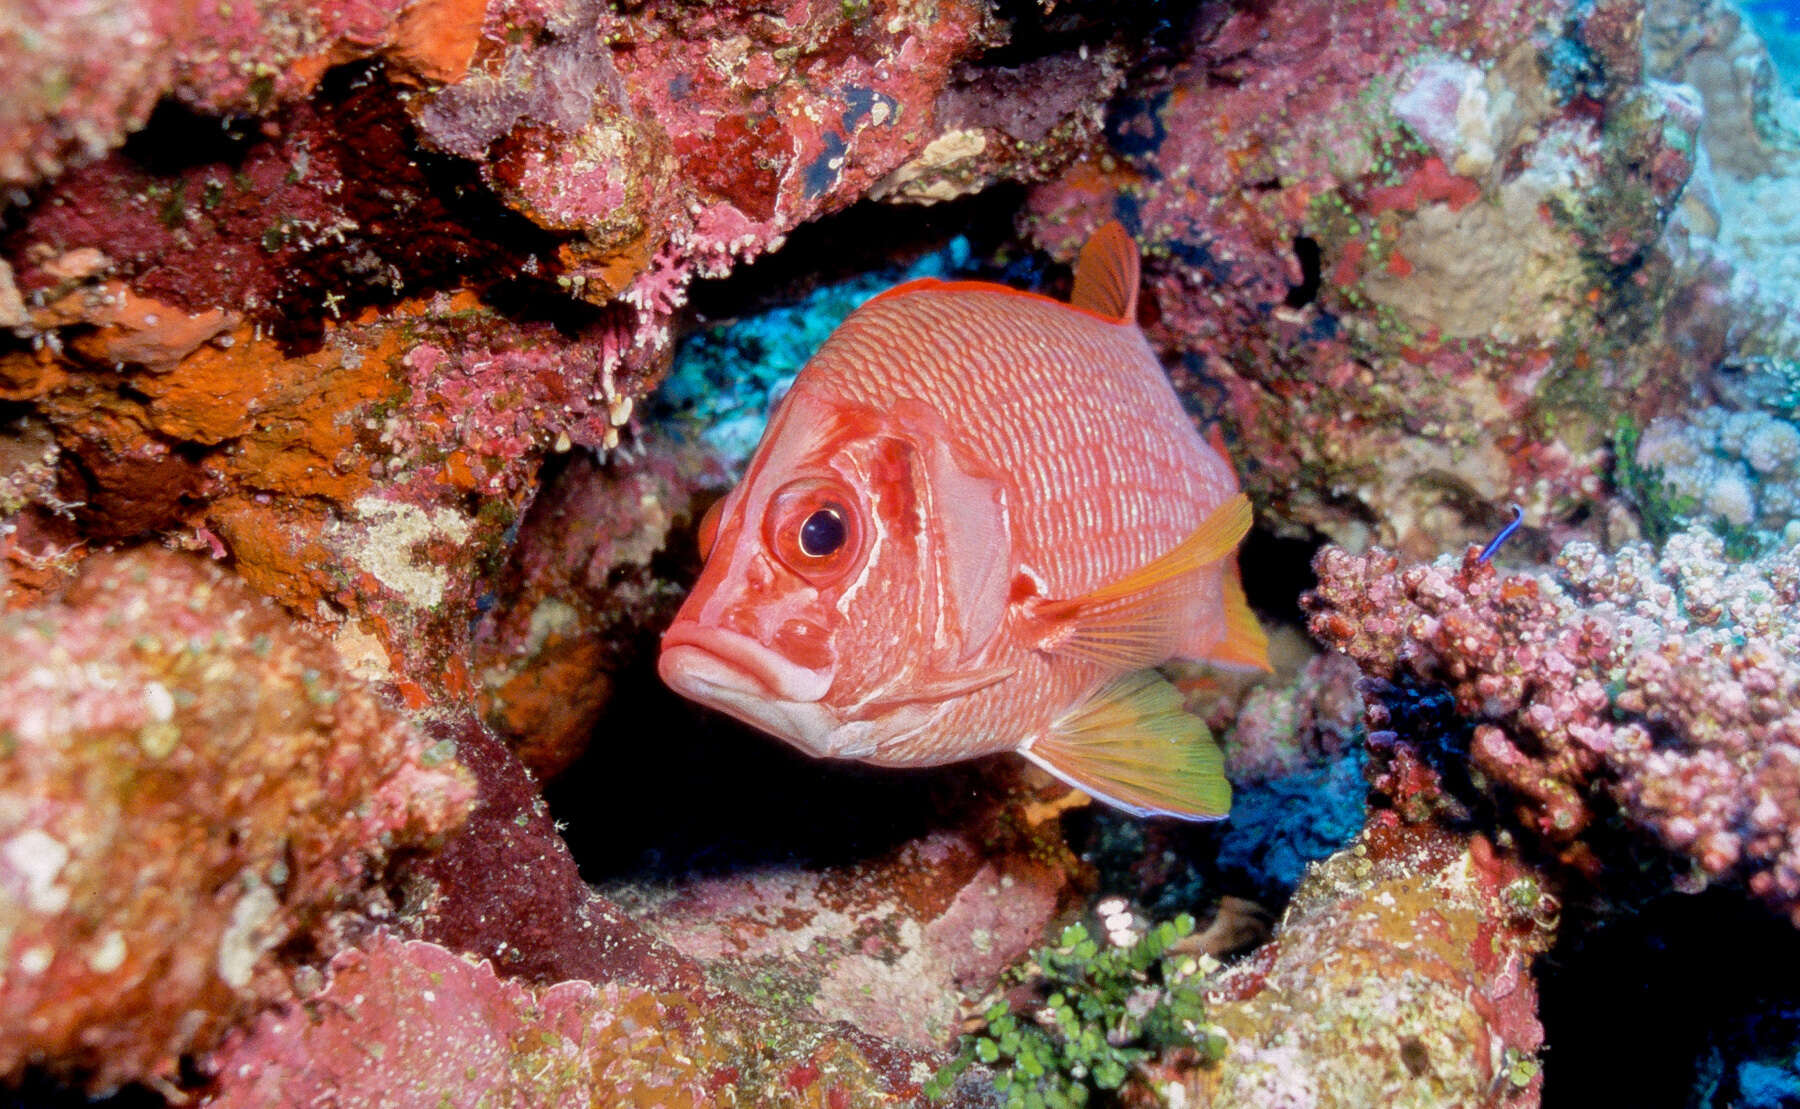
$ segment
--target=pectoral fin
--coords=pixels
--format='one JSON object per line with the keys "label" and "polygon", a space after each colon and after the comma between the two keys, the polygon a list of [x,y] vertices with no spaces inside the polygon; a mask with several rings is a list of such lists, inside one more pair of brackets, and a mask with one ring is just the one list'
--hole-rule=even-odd
{"label": "pectoral fin", "polygon": [[1029,614],[1049,625],[1039,644],[1042,649],[1081,656],[1120,669],[1136,669],[1162,662],[1178,653],[1182,631],[1173,624],[1186,608],[1181,595],[1196,586],[1198,572],[1229,556],[1250,529],[1252,518],[1250,503],[1241,492],[1219,505],[1187,539],[1160,557],[1133,572],[1078,597],[1035,602]]}
{"label": "pectoral fin", "polygon": [[1140,670],[1112,681],[1054,723],[1049,730],[1020,749],[1022,754],[1058,777],[1101,800],[1138,816],[1167,815],[1189,820],[1223,819],[1231,806],[1231,788],[1223,773],[1223,757],[1202,720],[1184,711],[1178,691],[1156,670]]}

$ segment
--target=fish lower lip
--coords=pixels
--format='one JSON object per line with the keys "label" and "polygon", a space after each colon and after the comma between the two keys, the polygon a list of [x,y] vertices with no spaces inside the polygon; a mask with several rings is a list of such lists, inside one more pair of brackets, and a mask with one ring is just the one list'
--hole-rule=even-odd
{"label": "fish lower lip", "polygon": [[832,682],[831,672],[800,667],[754,638],[723,629],[691,624],[678,624],[664,634],[659,669],[667,683],[680,690],[679,677],[685,670],[701,681],[743,692],[754,692],[787,702],[808,703],[820,701]]}

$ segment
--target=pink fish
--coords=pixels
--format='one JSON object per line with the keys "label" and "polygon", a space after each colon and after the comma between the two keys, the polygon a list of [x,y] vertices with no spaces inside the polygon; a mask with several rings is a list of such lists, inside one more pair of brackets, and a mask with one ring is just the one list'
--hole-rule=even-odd
{"label": "pink fish", "polygon": [[851,314],[804,367],[776,411],[741,482],[702,522],[703,573],[663,639],[659,672],[669,687],[816,754],[894,766],[930,766],[1010,749],[1096,797],[1135,814],[1219,819],[1231,805],[1220,752],[1156,665],[1178,658],[1266,669],[1266,640],[1240,588],[1234,552],[1251,525],[1251,510],[1222,451],[1197,434],[1135,321],[1139,254],[1117,223],[1104,226],[1080,252],[1071,304],[983,282],[918,280],[888,291]]}

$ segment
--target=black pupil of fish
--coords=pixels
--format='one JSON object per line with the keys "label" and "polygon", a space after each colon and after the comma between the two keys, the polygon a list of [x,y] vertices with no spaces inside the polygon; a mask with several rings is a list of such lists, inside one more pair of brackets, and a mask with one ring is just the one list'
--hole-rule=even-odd
{"label": "black pupil of fish", "polygon": [[822,507],[811,513],[802,523],[799,534],[800,549],[807,557],[820,558],[834,553],[843,546],[847,538],[847,529],[842,513],[836,507]]}

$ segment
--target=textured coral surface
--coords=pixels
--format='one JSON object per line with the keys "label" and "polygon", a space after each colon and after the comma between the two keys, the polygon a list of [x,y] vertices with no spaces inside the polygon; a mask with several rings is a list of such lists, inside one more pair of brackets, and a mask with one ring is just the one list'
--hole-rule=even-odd
{"label": "textured coral surface", "polygon": [[856,1107],[903,1103],[898,1096],[878,1094],[869,1063],[840,1040],[802,1048],[761,1038],[754,1028],[735,1028],[702,1009],[687,994],[573,980],[535,989],[439,946],[381,935],[331,961],[323,988],[303,1003],[266,1015],[210,1060],[217,1076],[210,1103],[225,1106],[319,1103],[356,1107],[392,1105],[493,1106],[615,1105],[676,1108],[715,1105],[722,1089],[753,1103]]}
{"label": "textured coral surface", "polygon": [[[1565,547],[1549,574],[1504,574],[1474,556],[1403,568],[1379,549],[1358,557],[1330,547],[1319,557],[1320,588],[1310,602],[1314,632],[1382,678],[1444,687],[1473,728],[1468,758],[1526,828],[1580,867],[1600,864],[1582,837],[1613,806],[1655,833],[1669,849],[1689,857],[1705,877],[1737,880],[1800,924],[1800,857],[1793,846],[1800,823],[1800,623],[1800,547],[1749,564],[1725,561],[1718,537],[1696,530],[1673,537],[1659,556],[1645,544],[1630,544],[1609,557],[1585,542]],[[1404,728],[1377,705],[1372,723]]]}
{"label": "textured coral surface", "polygon": [[261,1002],[283,992],[295,952],[334,946],[332,915],[381,906],[380,877],[392,853],[442,836],[464,817],[473,791],[466,774],[343,667],[332,647],[298,628],[240,581],[192,556],[152,551],[90,559],[66,597],[0,618],[0,997],[0,1074],[41,1059],[59,1069],[90,1070],[99,1086],[149,1074],[171,1075],[178,1055],[202,1048]]}
{"label": "textured coral surface", "polygon": [[1221,976],[1208,1014],[1231,1039],[1220,1064],[1158,1076],[1183,1091],[1189,1104],[1344,1106],[1536,1106],[1541,1084],[1534,1058],[1542,1040],[1531,960],[1549,945],[1555,926],[1554,902],[1543,900],[1539,880],[1527,867],[1498,856],[1484,838],[1468,840],[1388,821],[1375,824],[1357,842],[1308,873],[1272,942]]}

